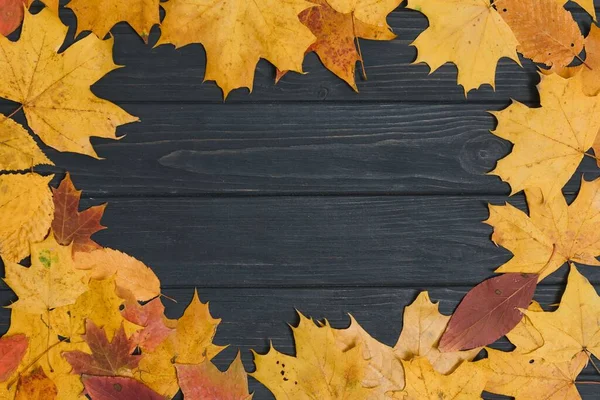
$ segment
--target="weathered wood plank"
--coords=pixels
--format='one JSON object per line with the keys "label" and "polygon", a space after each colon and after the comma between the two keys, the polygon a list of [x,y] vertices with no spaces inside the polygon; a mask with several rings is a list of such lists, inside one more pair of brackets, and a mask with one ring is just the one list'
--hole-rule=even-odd
{"label": "weathered wood plank", "polygon": [[[203,287],[272,287],[387,286],[418,287],[474,285],[491,276],[494,269],[508,260],[511,254],[490,242],[491,227],[482,223],[488,216],[486,201],[502,205],[506,197],[441,196],[324,197],[298,197],[220,198],[168,198],[110,199],[103,222],[109,228],[94,236],[101,245],[119,249],[142,260],[153,268],[165,287],[184,285]],[[582,267],[582,271],[594,282],[600,282],[600,268]],[[566,272],[565,267],[545,280],[550,283],[562,283]],[[517,195],[510,203],[523,208],[523,198]],[[84,207],[101,202],[96,200],[84,202]]]}

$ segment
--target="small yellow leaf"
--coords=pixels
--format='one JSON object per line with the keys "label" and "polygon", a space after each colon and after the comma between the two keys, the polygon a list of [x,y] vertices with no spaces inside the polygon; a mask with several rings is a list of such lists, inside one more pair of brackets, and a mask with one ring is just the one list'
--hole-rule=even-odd
{"label": "small yellow leaf", "polygon": [[25,129],[21,125],[1,114],[0,115],[0,170],[9,170],[14,171],[30,169],[41,164],[54,165],[44,154]]}

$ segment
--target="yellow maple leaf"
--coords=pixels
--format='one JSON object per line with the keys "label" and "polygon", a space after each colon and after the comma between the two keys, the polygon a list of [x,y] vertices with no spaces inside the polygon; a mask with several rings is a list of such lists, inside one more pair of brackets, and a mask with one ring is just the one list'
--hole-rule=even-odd
{"label": "yellow maple leaf", "polygon": [[391,31],[386,21],[387,16],[402,3],[402,0],[326,0],[332,8],[341,13],[348,14],[352,14],[355,19],[364,23],[377,27],[386,29],[391,32]]}
{"label": "yellow maple leaf", "polygon": [[592,146],[600,128],[600,119],[595,117],[600,111],[600,97],[588,97],[583,92],[583,82],[580,74],[568,80],[554,74],[549,76],[542,76],[539,88],[541,107],[531,108],[516,101],[504,110],[492,113],[498,120],[498,127],[491,133],[513,143],[513,148],[510,154],[498,162],[497,166],[491,173],[500,177],[511,186],[511,195],[527,188],[541,188],[545,202],[558,194],[573,174],[586,153]]}
{"label": "yellow maple leaf", "polygon": [[159,9],[160,0],[130,0],[126,1],[118,0],[71,0],[66,7],[71,9],[77,17],[77,31],[76,36],[83,31],[89,30],[101,38],[105,37],[113,26],[122,21],[129,23],[136,32],[147,42],[148,36],[152,27],[156,24],[160,24]]}
{"label": "yellow maple leaf", "polygon": [[481,367],[478,363],[464,362],[453,372],[447,376],[436,372],[426,357],[416,357],[409,361],[403,361],[405,371],[406,387],[403,391],[393,393],[394,398],[406,400],[445,400],[458,399],[465,400],[480,399],[490,372]]}
{"label": "yellow maple leaf", "polygon": [[479,352],[480,348],[465,351],[441,352],[438,348],[438,343],[447,326],[450,316],[445,316],[439,312],[438,303],[432,303],[427,292],[421,292],[413,303],[405,308],[403,320],[403,327],[399,338],[394,348],[397,355],[402,359],[408,361],[415,357],[426,357],[436,372],[443,374],[451,373],[463,360],[472,360]]}
{"label": "yellow maple leaf", "polygon": [[495,88],[495,78],[496,66],[500,58],[507,57],[520,64],[516,50],[518,42],[511,30],[488,0],[409,0],[407,7],[424,13],[429,21],[429,27],[411,44],[418,49],[418,55],[415,63],[424,62],[428,64],[432,72],[436,70],[446,62],[452,62],[457,66],[458,72],[457,82],[464,87],[465,95],[469,91],[487,83]]}
{"label": "yellow maple leaf", "polygon": [[[75,268],[82,270],[88,270],[91,274],[91,278],[99,280],[106,279],[114,275],[116,280],[117,290],[125,290],[129,292],[139,301],[148,301],[160,295],[160,282],[154,272],[140,261],[122,252],[108,248],[103,248],[88,252],[77,252],[73,255]],[[121,298],[128,298],[124,293]]]}
{"label": "yellow maple leaf", "polygon": [[582,179],[581,186],[578,196],[570,206],[561,194],[546,201],[539,190],[526,190],[527,201],[530,212],[529,216],[522,211],[509,204],[502,206],[489,205],[490,216],[486,223],[494,227],[492,240],[513,253],[514,257],[495,271],[500,273],[517,272],[539,274],[539,281],[558,269],[567,261],[578,262],[589,265],[600,266],[600,262],[596,258],[600,253],[600,231],[598,227],[600,220],[600,179],[586,181]]}
{"label": "yellow maple leaf", "polygon": [[290,356],[279,352],[271,346],[267,354],[261,355],[254,353],[256,372],[249,374],[267,387],[278,400],[287,399],[309,399],[336,400],[341,398],[354,399],[368,399],[375,389],[364,387],[364,381],[368,368],[368,362],[364,358],[360,345],[344,351],[337,345],[333,329],[328,325],[319,327],[300,313],[300,322],[298,327],[292,328],[296,347],[296,357]]}
{"label": "yellow maple leaf", "polygon": [[580,274],[575,266],[571,265],[568,282],[557,311],[551,312],[540,312],[524,311],[543,338],[543,346],[527,354],[532,358],[541,358],[549,362],[559,362],[570,361],[580,353],[584,353],[589,357],[591,353],[598,358],[600,354],[600,309],[600,298],[594,288],[586,278]]}
{"label": "yellow maple leaf", "polygon": [[226,347],[217,346],[212,343],[217,327],[221,320],[213,318],[210,314],[208,304],[201,303],[195,290],[193,299],[186,309],[182,317],[178,320],[174,331],[153,351],[144,355],[140,362],[138,369],[134,372],[134,376],[151,388],[162,395],[172,399],[179,389],[177,380],[175,364],[199,364],[206,359],[210,360]]}
{"label": "yellow maple leaf", "polygon": [[92,136],[116,139],[115,132],[117,126],[138,120],[115,105],[94,95],[89,87],[106,74],[117,68],[112,59],[112,51],[113,39],[102,41],[94,35],[90,35],[77,42],[61,53],[57,53],[65,38],[68,29],[49,9],[44,9],[35,16],[26,11],[23,28],[19,40],[15,43],[4,37],[0,37],[0,74],[3,78],[3,83],[0,87],[0,96],[22,104],[29,126],[45,143],[60,151],[68,151],[86,154],[93,157],[97,156],[90,142]]}
{"label": "yellow maple leaf", "polygon": [[555,363],[534,359],[529,355],[512,352],[504,352],[488,348],[488,367],[492,371],[487,382],[485,390],[489,392],[512,397],[517,400],[540,399],[548,400],[581,399],[575,384],[575,379],[586,365],[588,361],[586,354],[581,353],[570,361]]}
{"label": "yellow maple leaf", "polygon": [[207,61],[205,76],[205,80],[214,80],[222,90],[225,98],[232,89],[247,87],[252,92],[255,68],[260,58],[265,58],[281,71],[288,70],[302,72],[302,64],[305,51],[315,40],[310,30],[299,21],[298,14],[315,4],[302,0],[266,0],[251,2],[244,0],[172,0],[162,5],[167,12],[161,28],[162,34],[157,44],[171,43],[177,47],[185,46],[191,43],[200,43],[205,47]]}
{"label": "yellow maple leaf", "polygon": [[5,262],[18,262],[30,254],[30,242],[37,242],[42,240],[47,234],[51,224],[54,212],[54,206],[51,192],[48,185],[53,176],[44,177],[34,173],[14,174],[0,175],[0,254]]}
{"label": "yellow maple leaf", "polygon": [[[530,319],[525,314],[521,320],[506,336],[510,342],[516,346],[515,352],[523,354],[526,354],[542,346],[543,344],[543,339],[540,333],[533,325]],[[531,304],[528,308],[529,311],[534,312],[542,312],[543,310],[539,303],[533,300]]]}
{"label": "yellow maple leaf", "polygon": [[87,291],[88,274],[84,271],[76,270],[73,265],[71,246],[63,246],[57,243],[52,232],[43,242],[31,244],[31,267],[27,268],[15,263],[7,263],[5,267],[6,276],[4,280],[18,296],[18,300],[9,306],[31,313],[45,314],[51,309],[75,303],[80,295]]}
{"label": "yellow maple leaf", "polygon": [[41,164],[54,165],[44,154],[25,129],[21,125],[1,114],[0,115],[0,170],[10,170],[12,171],[25,170]]}
{"label": "yellow maple leaf", "polygon": [[402,363],[399,357],[394,353],[394,349],[381,343],[368,334],[358,323],[351,315],[351,325],[346,329],[333,329],[333,333],[337,344],[344,353],[358,346],[362,351],[363,357],[368,363],[367,369],[363,382],[363,386],[374,388],[367,398],[377,400],[385,397],[385,392],[402,390],[405,386],[404,379],[404,373]]}

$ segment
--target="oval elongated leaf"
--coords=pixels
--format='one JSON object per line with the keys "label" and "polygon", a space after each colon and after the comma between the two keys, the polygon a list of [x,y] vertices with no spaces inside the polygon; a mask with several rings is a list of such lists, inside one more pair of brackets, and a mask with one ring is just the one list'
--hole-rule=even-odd
{"label": "oval elongated leaf", "polygon": [[26,336],[22,334],[17,334],[19,335],[7,336],[0,338],[0,382],[6,381],[16,369],[20,363],[28,347],[28,340]]}
{"label": "oval elongated leaf", "polygon": [[83,381],[87,394],[94,400],[128,400],[132,399],[143,400],[164,400],[165,398],[135,379],[123,377],[93,376],[84,376]]}
{"label": "oval elongated leaf", "polygon": [[513,329],[521,319],[523,315],[519,309],[527,307],[531,301],[537,284],[538,274],[528,274],[510,273],[489,279],[479,284],[467,293],[451,318],[445,331],[440,340],[439,349],[444,352],[472,349],[492,343]]}

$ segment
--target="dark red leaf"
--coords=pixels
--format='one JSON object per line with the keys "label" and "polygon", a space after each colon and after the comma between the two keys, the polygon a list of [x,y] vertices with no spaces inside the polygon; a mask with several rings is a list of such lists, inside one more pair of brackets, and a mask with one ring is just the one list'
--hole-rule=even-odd
{"label": "dark red leaf", "polygon": [[165,397],[157,393],[140,382],[132,378],[120,377],[90,376],[84,375],[82,380],[88,395],[94,400],[165,400]]}
{"label": "dark red leaf", "polygon": [[18,28],[23,19],[24,13],[24,7],[27,0],[0,0],[0,34],[7,36]]}
{"label": "dark red leaf", "polygon": [[487,280],[481,283],[468,292],[452,316],[445,331],[440,340],[439,349],[444,352],[472,349],[492,343],[513,329],[523,317],[519,309],[527,308],[531,301],[538,281],[538,275],[532,274],[508,273]]}
{"label": "dark red leaf", "polygon": [[28,340],[26,336],[22,334],[17,334],[19,335],[7,336],[0,338],[0,382],[3,382],[10,377],[19,365],[28,347]]}

